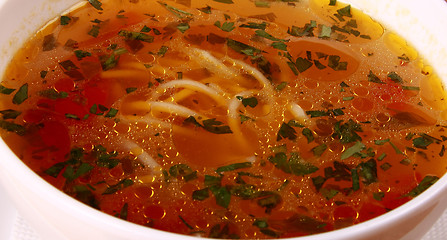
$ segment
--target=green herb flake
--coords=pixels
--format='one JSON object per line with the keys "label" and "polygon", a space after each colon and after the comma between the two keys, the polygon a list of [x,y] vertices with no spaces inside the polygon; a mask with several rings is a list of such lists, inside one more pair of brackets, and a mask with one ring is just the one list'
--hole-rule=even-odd
{"label": "green herb flake", "polygon": [[357,169],[355,168],[351,169],[352,188],[354,192],[355,191],[356,191],[360,189],[360,180]]}
{"label": "green herb flake", "polygon": [[216,118],[203,120],[202,124],[201,124],[192,116],[191,116],[186,119],[185,119],[184,123],[188,124],[188,123],[204,129],[209,132],[217,134],[229,134],[233,133],[230,128],[229,126],[225,125],[224,126],[222,122],[216,120]]}
{"label": "green herb flake", "polygon": [[403,83],[403,79],[395,72],[391,72],[387,75],[388,79],[389,79],[396,83]]}
{"label": "green herb flake", "polygon": [[422,136],[414,139],[413,140],[413,146],[416,148],[425,149],[434,142],[432,139]]}
{"label": "green herb flake", "polygon": [[80,60],[86,57],[92,56],[93,55],[89,52],[81,50],[75,50],[74,52],[75,56],[79,59],[77,60]]}
{"label": "green herb flake", "polygon": [[411,160],[407,158],[406,158],[402,160],[401,159],[400,164],[407,166],[409,166],[411,164]]}
{"label": "green herb flake", "polygon": [[365,149],[366,146],[361,142],[359,141],[357,141],[354,145],[344,151],[341,155],[341,160],[344,160],[354,155],[355,154],[360,152]]}
{"label": "green herb flake", "polygon": [[134,87],[128,87],[130,88],[126,88],[126,93],[128,94],[136,91],[138,88]]}
{"label": "green herb flake", "polygon": [[7,130],[5,131],[13,132],[20,136],[24,136],[26,133],[26,128],[23,126],[12,122],[1,120],[0,121],[0,128]]}
{"label": "green herb flake", "polygon": [[80,120],[80,119],[77,115],[68,113],[67,114],[66,112],[65,117],[69,119]]}
{"label": "green herb flake", "polygon": [[230,32],[235,29],[234,24],[233,22],[224,22],[220,28],[222,30],[228,32]]}
{"label": "green herb flake", "polygon": [[348,96],[350,97],[343,97],[342,100],[345,101],[350,101],[354,99],[354,97],[352,96]]}
{"label": "green herb flake", "polygon": [[49,168],[44,171],[44,173],[52,177],[57,178],[61,171],[65,168],[66,164],[65,162],[60,162],[53,165]]}
{"label": "green herb flake", "polygon": [[378,201],[383,201],[381,200],[385,197],[385,193],[383,192],[375,192],[377,193],[373,193],[373,198]]}
{"label": "green herb flake", "polygon": [[0,113],[2,116],[2,118],[6,120],[7,119],[15,119],[20,115],[21,115],[22,112],[11,109],[6,109],[8,110],[4,110],[0,111]]}
{"label": "green herb flake", "polygon": [[349,121],[343,124],[342,125],[342,121],[339,121],[335,123],[334,128],[334,134],[339,136],[340,138],[340,142],[343,143],[349,143],[358,141],[362,141],[362,138],[356,133],[358,132],[362,132],[362,129],[360,124],[350,119]]}
{"label": "green herb flake", "polygon": [[352,17],[351,11],[351,7],[352,6],[348,5],[347,6],[337,10],[337,13],[341,15],[341,16]]}
{"label": "green herb flake", "polygon": [[280,91],[281,91],[285,88],[287,87],[288,83],[286,82],[282,82],[276,86],[275,89],[275,90]]}
{"label": "green herb flake", "polygon": [[337,0],[330,0],[329,3],[330,6],[335,6],[337,2]]}
{"label": "green herb flake", "polygon": [[136,32],[124,30],[121,30],[118,34],[118,35],[123,37],[127,40],[138,40],[143,42],[152,43],[154,39],[154,37],[141,32]]}
{"label": "green herb flake", "polygon": [[241,100],[241,101],[244,106],[245,107],[250,106],[248,107],[254,108],[258,105],[258,101],[256,97],[242,98],[244,97],[237,96],[237,99]]}
{"label": "green herb flake", "polygon": [[320,192],[327,200],[329,200],[336,196],[339,192],[338,190],[332,189],[322,188],[321,187]]}
{"label": "green herb flake", "polygon": [[268,8],[270,7],[270,3],[266,1],[255,1],[255,6],[261,8]]}
{"label": "green herb flake", "polygon": [[98,0],[88,0],[88,1],[95,9],[99,10],[103,10],[101,6],[102,6],[102,3]]}
{"label": "green herb flake", "polygon": [[274,156],[270,156],[268,159],[271,163],[275,165],[275,167],[285,172],[286,173],[293,174],[297,176],[302,176],[313,173],[319,169],[315,166],[307,162],[303,159],[301,158],[299,154],[294,152],[290,154],[290,158],[288,160],[286,153],[282,152],[277,152]]}
{"label": "green herb flake", "polygon": [[65,60],[67,61],[63,61],[58,64],[63,68],[63,69],[67,71],[71,71],[76,69],[80,69],[70,60]]}
{"label": "green herb flake", "polygon": [[377,145],[384,145],[386,143],[390,142],[390,139],[385,139],[381,140],[376,140],[373,142]]}
{"label": "green herb flake", "polygon": [[169,5],[163,2],[159,1],[156,1],[161,5],[165,7],[165,8],[176,16],[181,19],[186,18],[190,16],[192,16],[192,14],[190,13],[177,8]]}
{"label": "green herb flake", "polygon": [[43,90],[37,93],[40,95],[40,96],[54,100],[59,99],[63,99],[68,97],[68,93],[66,92],[61,91],[61,92],[56,91],[54,88],[50,88],[50,89]]}
{"label": "green herb flake", "polygon": [[8,88],[4,86],[1,84],[0,85],[0,93],[5,95],[9,95],[17,89]]}
{"label": "green herb flake", "polygon": [[415,91],[420,91],[420,87],[414,86],[402,86],[403,91],[404,90]]}
{"label": "green herb flake", "polygon": [[324,184],[326,180],[327,179],[321,176],[317,176],[312,178],[312,182],[317,191],[319,191],[322,187]]}
{"label": "green herb flake", "polygon": [[348,63],[346,62],[340,62],[340,56],[334,55],[330,55],[328,59],[328,67],[329,67],[336,71],[343,71],[347,70],[347,67]]}
{"label": "green herb flake", "polygon": [[263,30],[258,29],[258,30],[255,31],[256,36],[259,36],[272,41],[283,41],[285,40],[279,39],[271,35]]}
{"label": "green herb flake", "polygon": [[106,168],[111,169],[117,166],[120,162],[119,158],[115,158],[118,156],[118,152],[114,151],[110,152],[107,152],[107,149],[101,145],[95,145],[94,148],[93,152],[96,158],[96,164],[101,167],[105,167]]}
{"label": "green herb flake", "polygon": [[120,55],[128,51],[125,49],[117,49],[109,55],[104,55],[100,57],[100,60],[102,68],[105,71],[107,71],[116,67],[120,58]]}
{"label": "green herb flake", "polygon": [[439,153],[439,156],[442,157],[444,156],[446,149],[444,145],[443,144]]}
{"label": "green herb flake", "polygon": [[265,228],[269,227],[269,226],[266,220],[258,219],[257,219],[253,222],[253,226],[255,226],[259,228]]}
{"label": "green herb flake", "polygon": [[287,46],[284,42],[280,41],[276,42],[274,42],[270,45],[274,48],[280,50],[287,51]]}
{"label": "green herb flake", "polygon": [[72,166],[67,166],[65,172],[64,170],[63,177],[65,178],[69,181],[72,181],[86,174],[91,171],[94,167],[87,163],[81,163],[81,164],[79,167],[75,168]]}
{"label": "green herb flake", "polygon": [[382,161],[387,155],[386,153],[382,153],[377,159],[378,161]]}
{"label": "green herb flake", "polygon": [[118,109],[111,108],[104,117],[111,118],[115,117],[117,115],[118,111]]}
{"label": "green herb flake", "polygon": [[252,163],[250,162],[244,162],[240,163],[237,163],[221,167],[217,168],[216,172],[218,173],[232,171],[245,168],[249,168],[252,167]]}
{"label": "green herb flake", "polygon": [[125,220],[127,220],[128,212],[128,203],[125,203],[121,209],[120,213],[119,214],[119,218]]}
{"label": "green herb flake", "polygon": [[63,25],[68,25],[71,21],[72,19],[70,17],[66,16],[61,16],[60,19],[60,25],[65,26]]}
{"label": "green herb flake", "polygon": [[404,155],[404,154],[398,147],[397,149],[397,145],[396,147],[391,141],[389,143],[393,148],[395,150],[396,154],[399,154]]}
{"label": "green herb flake", "polygon": [[369,74],[367,75],[368,79],[368,81],[375,83],[385,84],[384,83],[384,82],[380,80],[381,79],[377,76],[370,70]]}
{"label": "green herb flake", "polygon": [[329,116],[329,112],[320,110],[313,110],[311,111],[306,111],[306,114],[310,116],[312,118],[327,116]]}
{"label": "green herb flake", "polygon": [[240,114],[239,113],[241,123],[243,123],[250,120],[254,121],[255,120],[247,116]]}
{"label": "green herb flake", "polygon": [[267,23],[266,22],[258,23],[253,22],[249,22],[245,24],[242,24],[238,27],[247,28],[256,29],[265,30],[267,25]]}
{"label": "green herb flake", "polygon": [[297,138],[297,134],[295,129],[289,125],[287,123],[283,122],[277,134],[277,141],[282,140],[280,139],[285,139],[294,140]]}
{"label": "green herb flake", "polygon": [[315,20],[311,20],[310,23],[306,23],[304,27],[301,27],[293,26],[287,30],[288,34],[292,35],[293,36],[302,37],[307,36],[312,37],[314,36],[313,31],[317,25],[316,21]]}
{"label": "green herb flake", "polygon": [[299,56],[296,60],[296,66],[297,70],[301,73],[305,71],[311,67],[313,66],[313,62],[312,62],[307,59],[300,57]]}
{"label": "green herb flake", "polygon": [[327,148],[328,148],[326,144],[322,144],[320,145],[315,147],[310,150],[313,152],[314,156],[319,157],[325,152]]}
{"label": "green herb flake", "polygon": [[404,196],[414,197],[418,196],[420,194],[430,187],[432,185],[437,182],[438,179],[439,181],[439,177],[435,176],[428,175],[424,177],[420,183],[407,194]]}
{"label": "green herb flake", "polygon": [[212,8],[209,6],[201,8],[198,8],[199,12],[200,11],[207,14],[211,14],[211,12]]}
{"label": "green herb flake", "polygon": [[43,80],[45,78],[48,73],[48,71],[43,70],[40,72],[40,76]]}
{"label": "green herb flake", "polygon": [[321,29],[320,33],[318,37],[321,38],[330,38],[332,33],[332,28],[330,26],[322,25],[321,24]]}
{"label": "green herb flake", "polygon": [[380,168],[385,171],[389,170],[392,166],[390,165],[392,164],[386,163],[382,163],[384,164],[380,165]]}
{"label": "green herb flake", "polygon": [[213,1],[226,4],[232,4],[235,3],[231,0],[213,0]]}
{"label": "green herb flake", "polygon": [[179,23],[181,24],[177,25],[177,29],[181,32],[183,33],[189,29],[190,27],[188,23]]}
{"label": "green herb flake", "polygon": [[28,99],[28,83],[24,83],[19,89],[14,96],[12,102],[17,105],[19,105],[24,102],[24,101]]}
{"label": "green herb flake", "polygon": [[88,35],[95,37],[95,38],[98,37],[100,29],[100,26],[96,25],[92,25],[91,29],[88,31]]}
{"label": "green herb flake", "polygon": [[374,183],[378,181],[377,172],[377,165],[375,160],[373,159],[371,159],[366,162],[362,162],[358,167],[360,170],[360,175],[362,176],[363,180],[363,182],[367,185]]}
{"label": "green herb flake", "polygon": [[305,128],[302,130],[302,134],[307,138],[307,142],[310,143],[315,139],[313,134],[312,130],[309,129],[309,128]]}
{"label": "green herb flake", "polygon": [[134,181],[130,179],[124,179],[114,185],[110,185],[102,194],[103,195],[109,195],[128,187],[133,185],[134,183]]}
{"label": "green herb flake", "polygon": [[192,229],[190,230],[194,229],[182,216],[178,215],[179,218],[187,228]]}
{"label": "green herb flake", "polygon": [[261,50],[248,45],[238,41],[231,39],[227,39],[227,46],[239,53],[244,54],[249,56],[253,56],[258,53],[261,53]]}
{"label": "green herb flake", "polygon": [[214,196],[216,200],[216,204],[225,208],[228,208],[231,198],[231,194],[226,187],[221,187],[213,186],[215,187],[211,187],[210,189]]}
{"label": "green herb flake", "polygon": [[193,200],[202,201],[209,198],[209,190],[208,188],[204,188],[206,189],[196,190],[192,193],[192,196]]}

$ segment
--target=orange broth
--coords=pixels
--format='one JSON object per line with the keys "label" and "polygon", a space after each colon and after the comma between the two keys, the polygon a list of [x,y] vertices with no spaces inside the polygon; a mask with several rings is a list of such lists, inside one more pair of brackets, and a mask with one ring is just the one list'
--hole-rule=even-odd
{"label": "orange broth", "polygon": [[447,166],[445,159],[445,123],[438,106],[443,104],[443,93],[433,96],[430,91],[439,81],[410,46],[369,17],[345,4],[334,1],[299,1],[197,0],[162,1],[130,0],[92,0],[54,20],[31,38],[12,60],[1,83],[1,118],[2,137],[20,159],[44,179],[67,194],[101,211],[137,224],[172,232],[215,238],[266,238],[303,236],[351,226],[388,212],[417,196],[444,174]]}

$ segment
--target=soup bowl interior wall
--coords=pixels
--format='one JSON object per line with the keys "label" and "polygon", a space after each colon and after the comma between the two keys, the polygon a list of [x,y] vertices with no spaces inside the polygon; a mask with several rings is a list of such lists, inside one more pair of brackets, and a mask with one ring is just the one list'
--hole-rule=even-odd
{"label": "soup bowl interior wall", "polygon": [[[181,236],[135,225],[107,215],[92,209],[73,199],[54,188],[41,179],[22,163],[9,149],[4,143],[0,140],[0,181],[3,186],[19,211],[36,230],[42,239],[102,239],[106,240],[119,239],[193,239],[193,237]],[[416,0],[347,0],[346,2],[364,11],[409,41],[436,70],[438,74],[445,83],[447,79],[447,67],[443,67],[447,62],[447,32],[441,29],[447,25],[447,4],[442,0],[428,0],[424,1]],[[310,240],[323,239],[414,239],[422,237],[439,217],[447,206],[447,176],[444,176],[434,185],[415,199],[401,207],[379,217],[361,224],[332,232],[301,238]],[[78,0],[0,0],[0,28],[3,32],[0,36],[0,74],[4,71],[12,56],[28,37],[47,22],[57,16],[70,7],[79,2]]]}

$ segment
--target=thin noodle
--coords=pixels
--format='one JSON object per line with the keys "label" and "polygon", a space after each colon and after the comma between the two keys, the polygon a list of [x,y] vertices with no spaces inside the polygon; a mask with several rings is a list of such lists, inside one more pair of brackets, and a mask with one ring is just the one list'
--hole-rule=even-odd
{"label": "thin noodle", "polygon": [[202,115],[190,109],[180,105],[172,103],[162,102],[148,102],[151,106],[151,111],[155,111],[164,112],[177,115],[177,116],[181,116],[186,118],[192,116],[197,117],[201,117]]}
{"label": "thin noodle", "polygon": [[303,124],[307,122],[309,119],[304,110],[297,104],[293,102],[294,103],[289,104],[289,109],[292,114],[296,119],[296,120],[301,121],[299,122]]}
{"label": "thin noodle", "polygon": [[163,91],[170,88],[185,88],[197,91],[207,95],[217,102],[218,103],[222,105],[226,105],[227,100],[222,96],[220,95],[218,91],[209,87],[202,83],[196,81],[190,80],[172,80],[172,81],[159,85],[152,97],[154,100],[160,96]]}
{"label": "thin noodle", "polygon": [[124,148],[125,146],[126,151],[132,152],[132,149],[134,149],[138,148],[142,150],[142,153],[138,155],[136,155],[137,159],[146,166],[153,168],[158,167],[160,167],[160,165],[142,148],[137,144],[134,142],[129,140],[125,140],[123,144]]}
{"label": "thin noodle", "polygon": [[211,72],[217,73],[221,78],[227,79],[231,79],[237,77],[238,74],[233,70],[224,65],[222,62],[213,56],[208,52],[207,51],[195,48],[190,48],[190,57],[199,63],[203,67],[207,69]]}

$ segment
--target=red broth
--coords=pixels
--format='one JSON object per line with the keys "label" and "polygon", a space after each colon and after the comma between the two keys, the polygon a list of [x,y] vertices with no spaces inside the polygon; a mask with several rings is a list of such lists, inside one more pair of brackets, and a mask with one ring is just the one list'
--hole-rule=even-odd
{"label": "red broth", "polygon": [[20,159],[49,183],[85,204],[116,217],[145,226],[177,233],[215,238],[262,238],[303,236],[351,226],[393,210],[421,193],[443,175],[447,166],[445,159],[445,122],[438,106],[443,104],[443,91],[433,95],[432,89],[440,83],[436,76],[404,41],[365,15],[347,5],[334,1],[290,1],[284,2],[235,0],[195,1],[93,0],[55,20],[39,31],[16,55],[10,64],[1,84],[1,118],[2,137]]}

